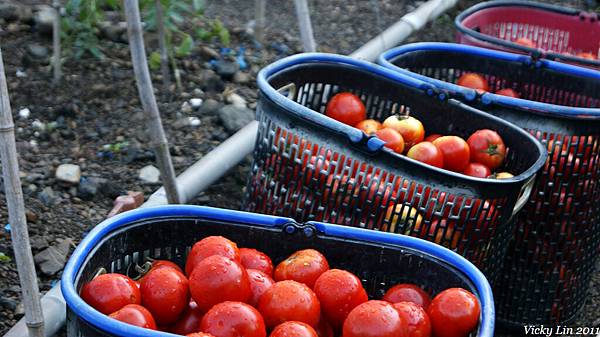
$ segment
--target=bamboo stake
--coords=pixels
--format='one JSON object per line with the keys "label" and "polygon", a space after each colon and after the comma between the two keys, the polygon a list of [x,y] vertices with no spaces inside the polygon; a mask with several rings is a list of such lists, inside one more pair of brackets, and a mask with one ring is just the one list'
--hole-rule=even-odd
{"label": "bamboo stake", "polygon": [[259,42],[263,43],[264,41],[265,15],[266,7],[266,0],[255,0],[255,37]]}
{"label": "bamboo stake", "polygon": [[62,74],[61,63],[61,29],[60,0],[53,0],[52,4],[55,11],[55,19],[53,23],[53,76],[54,84],[59,84],[61,79]]}
{"label": "bamboo stake", "polygon": [[152,146],[156,155],[157,161],[169,203],[179,203],[180,199],[177,188],[174,170],[169,151],[167,140],[164,132],[149,73],[142,32],[138,2],[137,0],[124,0],[124,8],[127,22],[129,43],[136,81],[141,102],[144,110],[147,115],[148,126]]}
{"label": "bamboo stake", "polygon": [[22,189],[20,181],[13,122],[1,49],[0,51],[0,153],[9,217],[9,221],[11,225],[11,237],[21,288],[25,311],[26,322],[30,337],[44,337],[44,320],[40,300],[36,273],[29,240]]}
{"label": "bamboo stake", "polygon": [[316,52],[316,47],[312,27],[307,0],[294,0],[295,7],[299,25],[300,29],[300,33],[304,51],[307,52]]}
{"label": "bamboo stake", "polygon": [[163,8],[161,0],[155,0],[156,14],[156,21],[159,41],[160,59],[160,64],[162,76],[163,85],[164,89],[168,91],[170,86],[170,81],[169,62],[168,58],[166,38],[165,33],[165,29],[163,19]]}

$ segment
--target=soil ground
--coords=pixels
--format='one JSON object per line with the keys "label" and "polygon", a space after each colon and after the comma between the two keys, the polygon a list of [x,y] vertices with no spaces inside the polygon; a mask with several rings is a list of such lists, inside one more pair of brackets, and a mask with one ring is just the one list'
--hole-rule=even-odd
{"label": "soil ground", "polygon": [[[160,185],[143,183],[138,177],[138,170],[153,163],[153,159],[143,131],[144,127],[127,45],[103,40],[100,45],[106,57],[101,60],[89,57],[78,60],[67,58],[64,67],[64,78],[60,86],[52,86],[48,64],[28,61],[27,46],[35,43],[51,49],[51,40],[25,24],[11,30],[7,25],[0,25],[0,39],[15,119],[26,207],[29,214],[29,230],[35,254],[65,238],[70,238],[76,243],[95,225],[103,220],[110,209],[115,196],[129,190],[141,191],[148,197]],[[157,90],[157,98],[170,145],[176,171],[180,173],[230,135],[215,113],[181,112],[182,103],[192,97],[211,98],[223,103],[222,90],[203,89],[202,79],[210,65],[200,51],[196,50],[180,63],[184,88],[180,91]],[[301,51],[292,1],[274,1],[269,3],[265,44],[260,49],[245,32],[247,24],[254,16],[253,1],[245,0],[207,1],[206,16],[220,18],[232,33],[232,46],[245,46],[251,81],[244,84],[226,80],[219,84],[233,89],[253,107],[257,97],[254,79],[258,69],[271,61]],[[349,54],[419,4],[411,1],[375,0],[339,0],[309,1],[319,51]],[[222,180],[194,199],[192,203],[226,208],[239,209],[251,157],[242,164],[231,170]],[[0,263],[0,334],[4,334],[23,314],[16,268],[13,260]],[[55,179],[54,172],[57,166],[64,163],[75,163],[80,165],[83,177],[104,179],[101,190],[91,196],[81,196],[75,187],[62,184]],[[461,0],[456,7],[419,32],[410,37],[409,41],[454,41],[453,17],[475,2]],[[588,301],[575,325],[586,326],[600,326],[600,276],[596,273],[591,284]],[[38,273],[41,291],[47,291],[61,277],[59,272],[53,275]],[[0,252],[12,257],[9,231],[0,228]],[[125,142],[130,142],[125,152],[102,153],[104,145]],[[0,187],[0,223],[3,227],[8,221],[4,195]],[[202,124],[198,127],[176,125],[183,117],[196,116]],[[42,132],[33,125],[36,119],[42,124],[53,123],[54,130]],[[32,114],[24,120],[15,113],[23,108],[29,108]],[[562,4],[583,8],[588,2],[570,1]],[[220,45],[210,44],[217,51]],[[154,82],[161,82],[155,73]],[[24,1],[29,5],[40,2]]]}

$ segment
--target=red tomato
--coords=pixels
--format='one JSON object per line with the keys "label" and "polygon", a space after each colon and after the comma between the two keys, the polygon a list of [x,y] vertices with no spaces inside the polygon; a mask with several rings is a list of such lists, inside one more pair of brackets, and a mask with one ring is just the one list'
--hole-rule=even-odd
{"label": "red tomato", "polygon": [[425,309],[427,309],[431,301],[431,299],[428,293],[418,286],[414,284],[398,284],[387,290],[382,300],[392,303],[405,302],[411,302],[417,304],[421,306]]}
{"label": "red tomato", "polygon": [[275,282],[270,276],[261,271],[252,269],[246,269],[249,278],[251,293],[251,297],[248,302],[250,304],[256,307],[258,305],[260,298],[268,288],[269,289]]}
{"label": "red tomato", "polygon": [[424,140],[425,131],[422,123],[417,119],[411,116],[402,116],[394,115],[389,117],[384,121],[383,126],[385,128],[389,128],[393,129],[397,131],[401,134],[404,141],[406,149],[410,149],[414,145]]}
{"label": "red tomato", "polygon": [[324,317],[321,316],[319,322],[315,328],[315,330],[317,333],[318,337],[334,337],[333,329],[331,326]]}
{"label": "red tomato", "polygon": [[183,273],[182,269],[176,264],[174,262],[166,260],[154,260],[151,265],[151,269],[161,268],[163,267],[172,268],[182,273]]}
{"label": "red tomato", "polygon": [[202,332],[193,332],[195,333],[191,333],[184,336],[189,337],[216,337],[208,333]]}
{"label": "red tomato", "polygon": [[273,264],[269,256],[262,252],[255,249],[247,248],[240,248],[239,251],[240,251],[241,263],[244,268],[249,269],[253,269],[261,271],[270,276],[273,274]]}
{"label": "red tomato", "polygon": [[195,266],[204,259],[210,256],[219,255],[228,258],[237,262],[241,261],[239,249],[235,243],[221,236],[210,236],[199,241],[194,244],[187,258],[185,269],[187,275],[190,276]]}
{"label": "red tomato", "polygon": [[97,310],[107,315],[116,311],[128,304],[141,304],[141,296],[140,291],[134,281],[128,277],[124,275],[114,273],[110,273],[97,276],[89,282],[83,285],[81,292],[82,299],[88,304]]}
{"label": "red tomato", "polygon": [[435,140],[433,144],[437,146],[443,155],[444,168],[452,171],[459,172],[463,171],[467,166],[470,160],[470,150],[468,144],[461,138],[457,136],[444,136]]}
{"label": "red tomato", "polygon": [[428,309],[428,313],[431,321],[433,334],[437,337],[462,337],[466,336],[477,327],[480,313],[480,306],[476,297],[468,291],[460,288],[451,288],[443,291],[434,297]]}
{"label": "red tomato", "polygon": [[180,335],[184,335],[199,331],[200,329],[200,324],[203,317],[203,313],[198,307],[194,300],[190,300],[188,307],[181,317],[170,327],[169,332]]}
{"label": "red tomato", "polygon": [[348,125],[353,126],[366,119],[366,109],[360,98],[352,93],[343,92],[337,94],[331,98],[326,107],[326,115],[332,118]]}
{"label": "red tomato", "polygon": [[405,147],[404,140],[401,134],[395,130],[390,128],[385,128],[378,130],[375,134],[376,136],[385,142],[385,146],[389,148],[393,151],[397,153],[403,153]]}
{"label": "red tomato", "polygon": [[497,132],[487,129],[483,129],[477,131],[470,136],[467,141],[470,152],[470,161],[483,164],[491,170],[495,170],[497,168],[503,163],[506,153],[506,147],[501,137]]}
{"label": "red tomato", "polygon": [[350,312],[343,325],[343,337],[408,337],[408,323],[400,317],[399,313],[390,303],[383,301],[373,300],[363,303],[356,307]]}
{"label": "red tomato", "polygon": [[582,58],[592,60],[596,60],[597,58],[592,53],[588,52],[581,52],[577,54],[576,55],[576,56]]}
{"label": "red tomato", "polygon": [[519,98],[520,97],[519,93],[514,90],[510,88],[504,88],[497,91],[496,90],[496,94],[506,96],[515,98]]}
{"label": "red tomato", "polygon": [[432,143],[427,141],[423,141],[411,147],[407,154],[408,157],[425,163],[436,167],[443,168],[444,164],[442,152]]}
{"label": "red tomato", "polygon": [[373,119],[368,119],[362,121],[358,123],[355,127],[361,130],[367,134],[368,135],[372,135],[376,133],[376,131],[377,131],[383,128],[383,126],[380,122]]}
{"label": "red tomato", "polygon": [[225,301],[214,306],[206,313],[201,322],[200,330],[208,333],[217,337],[266,337],[266,330],[264,321],[262,316],[256,309],[249,305],[241,302],[237,302]]}
{"label": "red tomato", "polygon": [[466,175],[481,178],[485,178],[490,177],[491,173],[490,169],[486,166],[484,164],[471,162],[467,167],[462,173]]}
{"label": "red tomato", "polygon": [[306,285],[292,280],[276,282],[272,287],[267,290],[260,299],[258,309],[263,316],[267,327],[272,328],[286,321],[298,321],[306,323],[314,327],[319,322],[320,316],[320,304],[318,299],[314,292]]}
{"label": "red tomato", "polygon": [[520,38],[514,41],[516,43],[523,46],[531,48],[536,48],[536,47],[533,41],[527,38],[523,37]]}
{"label": "red tomato", "polygon": [[487,82],[484,77],[478,74],[474,73],[466,73],[459,77],[456,83],[461,86],[462,86],[477,90],[478,92],[485,91],[489,91],[489,86]]}
{"label": "red tomato", "polygon": [[246,270],[237,262],[225,257],[217,255],[213,255],[201,261],[194,269],[190,278],[190,289],[192,297],[195,301],[201,310],[206,311],[218,303],[225,301],[234,301],[247,302],[250,298],[251,294],[250,283]]}
{"label": "red tomato", "polygon": [[360,304],[368,301],[368,297],[360,279],[348,271],[336,269],[332,269],[323,273],[317,280],[314,287],[315,293],[320,302],[322,314],[336,330],[341,328],[343,323],[350,311]]}
{"label": "red tomato", "polygon": [[437,139],[443,136],[440,134],[432,134],[430,135],[426,137],[425,137],[424,141],[431,142],[432,142]]}
{"label": "red tomato", "polygon": [[157,328],[155,321],[151,314],[147,309],[140,305],[136,304],[129,304],[116,311],[109,315],[110,317],[120,321],[126,323],[136,326],[149,329],[156,330]]}
{"label": "red tomato", "polygon": [[318,335],[314,328],[307,324],[302,322],[294,321],[287,321],[275,327],[269,336],[270,337],[318,337]]}
{"label": "red tomato", "polygon": [[142,305],[150,311],[158,324],[170,324],[175,322],[183,311],[188,307],[190,299],[188,279],[180,272],[172,268],[163,267],[154,269],[144,276],[141,282],[140,289],[142,297]]}
{"label": "red tomato", "polygon": [[316,280],[321,274],[329,269],[329,265],[325,257],[319,252],[313,249],[306,249],[295,252],[279,264],[276,268],[274,274],[274,281],[292,280],[306,284],[308,287],[312,288]]}
{"label": "red tomato", "polygon": [[430,319],[423,307],[414,303],[410,302],[399,302],[392,305],[398,312],[403,320],[407,322],[408,326],[408,337],[431,337],[431,324]]}

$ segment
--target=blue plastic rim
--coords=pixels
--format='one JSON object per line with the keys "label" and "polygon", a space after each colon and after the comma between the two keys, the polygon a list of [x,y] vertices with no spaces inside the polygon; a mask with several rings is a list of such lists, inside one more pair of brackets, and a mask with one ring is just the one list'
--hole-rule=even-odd
{"label": "blue plastic rim", "polygon": [[[287,218],[200,206],[180,205],[171,205],[139,209],[127,212],[106,220],[95,227],[81,242],[73,253],[64,269],[61,281],[61,289],[68,307],[79,317],[99,329],[119,336],[142,337],[179,336],[174,334],[146,329],[130,325],[110,318],[94,309],[82,300],[75,287],[75,281],[87,258],[99,242],[108,234],[136,222],[163,217],[195,217],[212,220],[268,227],[281,227],[293,221]],[[313,222],[311,224],[322,234],[333,237],[396,245],[420,251],[456,268],[465,274],[476,288],[481,307],[479,337],[492,337],[494,332],[495,318],[494,302],[491,288],[485,276],[472,264],[461,256],[445,248],[427,241],[407,236],[323,223]]]}
{"label": "blue plastic rim", "polygon": [[[476,99],[478,95],[475,90],[467,88],[451,83],[435,79],[415,73],[397,66],[393,64],[394,60],[404,54],[420,51],[443,51],[451,53],[459,53],[480,56],[484,58],[528,64],[533,64],[537,67],[551,70],[557,72],[600,81],[600,71],[544,59],[535,61],[531,56],[511,53],[471,46],[449,43],[425,42],[405,45],[391,49],[381,54],[378,58],[378,63],[387,68],[429,83],[449,91],[455,95],[460,95],[470,101]],[[479,96],[480,101],[485,104],[495,104],[521,110],[554,116],[581,119],[591,119],[596,120],[600,119],[600,108],[588,108],[564,106],[499,95],[489,92]]]}

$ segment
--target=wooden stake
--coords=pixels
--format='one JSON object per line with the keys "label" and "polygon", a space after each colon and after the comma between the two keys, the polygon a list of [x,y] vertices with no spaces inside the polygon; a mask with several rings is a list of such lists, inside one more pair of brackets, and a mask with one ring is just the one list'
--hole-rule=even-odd
{"label": "wooden stake", "polygon": [[13,122],[1,50],[0,51],[0,153],[9,217],[9,221],[11,225],[11,235],[13,247],[21,288],[25,311],[26,321],[30,337],[44,337],[44,320],[41,306],[36,273],[29,240],[22,189],[20,181]]}
{"label": "wooden stake", "polygon": [[156,21],[158,34],[160,55],[160,64],[162,76],[163,88],[168,91],[170,86],[170,82],[169,61],[168,56],[166,39],[165,30],[163,19],[163,8],[161,0],[155,0],[156,14]]}
{"label": "wooden stake", "polygon": [[259,42],[263,43],[264,41],[265,15],[266,7],[266,0],[255,0],[255,37]]}
{"label": "wooden stake", "polygon": [[157,161],[169,203],[179,203],[180,199],[177,188],[174,170],[166,138],[154,94],[149,72],[143,39],[138,2],[137,0],[124,0],[124,8],[127,22],[129,43],[136,81],[141,102],[144,110],[147,115],[148,128],[152,146],[156,155]]}
{"label": "wooden stake", "polygon": [[61,79],[62,74],[61,63],[61,23],[60,4],[60,0],[53,0],[52,4],[55,11],[55,19],[53,23],[53,78],[54,84],[59,84]]}
{"label": "wooden stake", "polygon": [[314,38],[307,0],[294,0],[295,7],[300,31],[303,48],[305,52],[316,52],[316,46]]}

